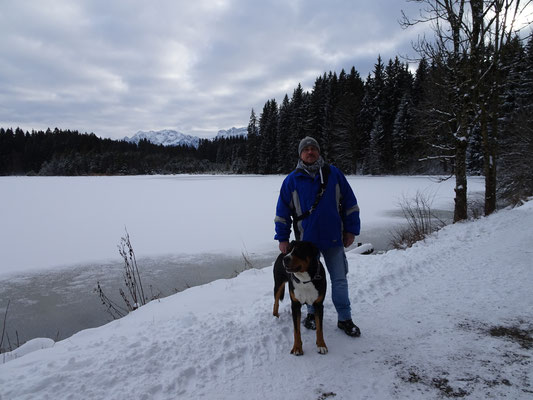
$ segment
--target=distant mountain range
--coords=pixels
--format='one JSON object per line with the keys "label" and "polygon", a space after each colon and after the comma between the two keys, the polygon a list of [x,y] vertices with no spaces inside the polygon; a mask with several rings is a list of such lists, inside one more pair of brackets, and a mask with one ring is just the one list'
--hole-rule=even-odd
{"label": "distant mountain range", "polygon": [[216,136],[216,139],[222,138],[239,137],[246,137],[247,135],[247,128],[245,127],[237,128],[233,127],[227,130],[219,130]]}
{"label": "distant mountain range", "polygon": [[140,131],[138,132],[130,138],[127,135],[123,140],[125,141],[138,144],[141,140],[145,139],[154,144],[166,146],[176,146],[181,145],[198,148],[200,138],[193,136],[184,134],[180,132],[172,130],[161,130],[159,131]]}
{"label": "distant mountain range", "polygon": [[[158,131],[140,131],[131,137],[126,136],[123,140],[132,143],[138,144],[141,140],[145,139],[154,144],[166,146],[186,146],[198,148],[200,139],[199,137],[184,134],[174,130],[160,130]],[[225,130],[219,130],[215,138],[216,139],[235,137],[243,137],[247,135],[247,127],[238,128],[232,127],[231,129]]]}

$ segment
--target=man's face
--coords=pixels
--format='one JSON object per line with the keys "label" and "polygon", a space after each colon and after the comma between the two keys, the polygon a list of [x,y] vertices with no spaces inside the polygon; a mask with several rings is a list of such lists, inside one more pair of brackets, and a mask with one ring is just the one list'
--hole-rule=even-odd
{"label": "man's face", "polygon": [[304,163],[308,164],[312,164],[318,160],[320,154],[318,149],[314,146],[307,146],[305,147],[304,147],[300,155],[300,157]]}

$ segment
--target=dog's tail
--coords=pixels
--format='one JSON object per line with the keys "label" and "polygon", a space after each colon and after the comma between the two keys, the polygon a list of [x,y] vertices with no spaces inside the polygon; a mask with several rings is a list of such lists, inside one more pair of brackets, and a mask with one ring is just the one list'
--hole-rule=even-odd
{"label": "dog's tail", "polygon": [[274,264],[273,272],[274,282],[274,298],[278,301],[284,299],[285,288],[285,284],[287,280],[286,273],[283,266],[283,257],[286,256],[282,253],[280,253],[277,258]]}
{"label": "dog's tail", "polygon": [[285,282],[281,283],[281,284],[274,287],[274,298],[276,299],[277,295],[278,297],[279,295],[278,300],[281,301],[284,299],[285,289]]}
{"label": "dog's tail", "polygon": [[282,301],[283,301],[285,292],[285,284],[283,284],[281,289],[280,294],[279,300]]}

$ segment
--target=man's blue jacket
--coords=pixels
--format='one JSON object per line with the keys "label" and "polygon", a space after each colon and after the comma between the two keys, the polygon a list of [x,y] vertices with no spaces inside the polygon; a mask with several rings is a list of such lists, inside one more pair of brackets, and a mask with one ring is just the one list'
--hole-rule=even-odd
{"label": "man's blue jacket", "polygon": [[331,165],[322,167],[322,174],[327,183],[325,191],[316,208],[309,216],[299,221],[294,220],[296,216],[300,216],[311,208],[321,187],[321,174],[317,173],[314,178],[302,169],[297,169],[289,174],[285,179],[281,188],[276,210],[275,227],[276,232],[275,239],[279,241],[289,241],[292,222],[296,240],[303,240],[313,242],[320,250],[332,247],[343,246],[342,235],[343,231],[352,233],[356,235],[360,234],[360,226],[359,209],[355,195],[345,177],[339,169]]}

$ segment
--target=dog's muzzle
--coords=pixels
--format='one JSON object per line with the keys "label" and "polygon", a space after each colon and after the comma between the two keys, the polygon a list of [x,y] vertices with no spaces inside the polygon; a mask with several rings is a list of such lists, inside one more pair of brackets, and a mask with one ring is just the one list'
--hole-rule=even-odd
{"label": "dog's muzzle", "polygon": [[300,269],[297,265],[296,267],[292,266],[292,263],[293,259],[291,255],[292,254],[289,254],[283,257],[283,265],[285,269],[288,273],[292,273],[299,272],[299,268]]}

